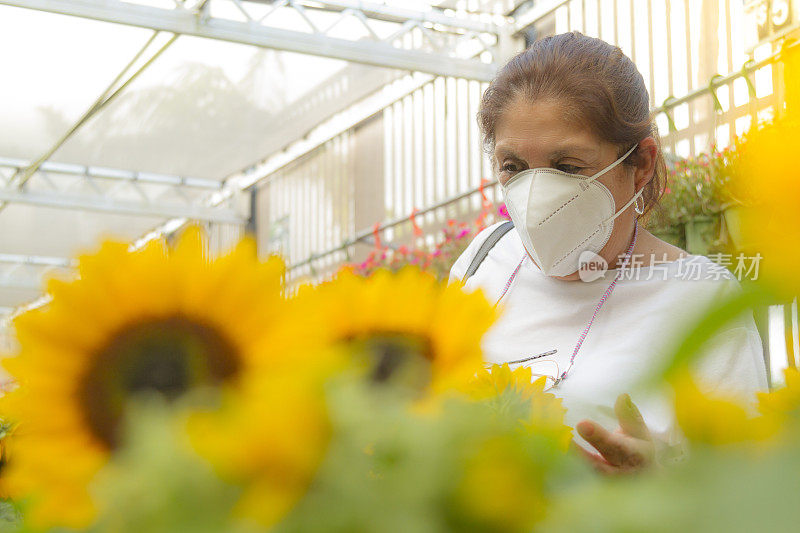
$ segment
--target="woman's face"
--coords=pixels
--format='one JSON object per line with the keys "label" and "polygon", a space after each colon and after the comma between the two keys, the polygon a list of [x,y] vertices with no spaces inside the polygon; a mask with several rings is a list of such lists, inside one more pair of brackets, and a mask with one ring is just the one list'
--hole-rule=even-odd
{"label": "woman's face", "polygon": [[[619,147],[598,138],[589,127],[570,118],[562,104],[554,99],[539,100],[532,103],[518,97],[507,108],[498,121],[495,133],[495,146],[493,161],[500,183],[504,183],[517,173],[530,168],[550,167],[569,173],[591,176],[614,162],[619,157]],[[656,151],[655,141],[650,137],[640,142],[640,152],[644,152],[637,167],[620,164],[598,178],[599,182],[606,186],[613,196],[617,211],[626,204],[652,177]],[[632,205],[614,221],[613,230],[608,242],[599,253],[611,266],[626,249],[631,240],[635,214]],[[580,277],[576,272],[558,279],[576,280]]]}

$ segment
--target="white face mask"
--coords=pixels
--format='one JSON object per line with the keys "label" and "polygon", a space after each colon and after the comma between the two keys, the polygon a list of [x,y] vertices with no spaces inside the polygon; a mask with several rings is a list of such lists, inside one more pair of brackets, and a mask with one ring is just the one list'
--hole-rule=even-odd
{"label": "white face mask", "polygon": [[613,230],[613,221],[642,195],[643,189],[636,193],[627,204],[615,213],[615,201],[610,191],[596,179],[621,163],[636,148],[638,143],[613,163],[590,177],[563,172],[552,168],[538,168],[525,170],[511,177],[502,187],[504,199],[510,216],[525,248],[545,275],[552,276],[566,276],[578,271],[581,252],[588,251],[598,253],[606,244]]}

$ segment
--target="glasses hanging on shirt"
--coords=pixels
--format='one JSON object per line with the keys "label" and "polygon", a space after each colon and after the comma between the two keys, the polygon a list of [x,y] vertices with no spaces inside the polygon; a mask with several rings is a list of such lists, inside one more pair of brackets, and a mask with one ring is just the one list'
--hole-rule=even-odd
{"label": "glasses hanging on shirt", "polygon": [[[510,361],[506,363],[512,371],[522,367],[530,368],[532,375],[532,382],[542,377],[546,377],[544,391],[547,391],[555,386],[558,382],[561,374],[559,365],[556,361],[542,358],[557,353],[556,349],[521,359]],[[490,368],[493,364],[487,364],[486,367]]]}
{"label": "glasses hanging on shirt", "polygon": [[[544,376],[548,378],[545,387],[545,391],[557,385],[567,377],[594,321],[599,311],[612,292],[627,267],[637,241],[638,231],[638,219],[634,220],[633,236],[615,277],[608,286],[598,302],[590,319],[580,336],[565,370],[561,372],[556,361],[538,359],[541,357],[555,353],[555,350],[508,363],[518,363],[531,368],[534,380],[538,377]],[[508,279],[500,296],[494,304],[495,308],[503,298],[507,294],[523,264],[529,257],[526,252],[517,266]],[[550,374],[554,368],[556,374]],[[532,361],[531,365],[526,363]],[[536,364],[536,370],[533,369]]]}

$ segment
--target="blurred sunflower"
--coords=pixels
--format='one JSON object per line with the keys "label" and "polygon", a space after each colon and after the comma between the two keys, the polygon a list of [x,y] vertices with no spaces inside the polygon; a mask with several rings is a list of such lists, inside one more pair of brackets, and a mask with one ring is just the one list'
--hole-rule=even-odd
{"label": "blurred sunflower", "polygon": [[326,364],[337,360],[333,353],[327,359],[317,351],[313,365],[296,371],[255,372],[245,377],[240,387],[225,391],[221,407],[213,411],[191,413],[187,430],[193,446],[199,455],[208,460],[223,479],[242,487],[243,492],[234,511],[237,518],[253,521],[261,526],[270,527],[287,514],[306,492],[325,454],[332,430],[328,417],[323,388],[329,371],[337,365]]}
{"label": "blurred sunflower", "polygon": [[50,304],[19,316],[14,323],[20,347],[18,355],[3,362],[20,387],[2,399],[2,417],[20,424],[9,449],[13,458],[4,474],[6,487],[16,498],[29,497],[28,521],[33,524],[82,528],[92,522],[95,512],[86,486],[124,439],[123,431],[126,402],[138,392],[153,391],[173,399],[192,389],[236,382],[249,368],[263,363],[269,356],[288,352],[276,339],[266,345],[262,339],[273,334],[272,325],[285,308],[280,289],[285,265],[276,258],[258,262],[253,241],[243,240],[230,254],[212,261],[206,256],[203,232],[190,227],[171,250],[157,240],[132,253],[124,243],[106,242],[97,254],[80,257],[77,281],[51,280],[47,288],[52,297]]}
{"label": "blurred sunflower", "polygon": [[532,372],[530,368],[522,366],[512,370],[508,364],[499,365],[495,364],[488,368],[484,368],[476,374],[470,385],[468,392],[473,399],[479,400],[492,398],[508,392],[516,393],[526,399],[543,390],[544,386],[540,387],[532,382]]}
{"label": "blurred sunflower", "polygon": [[493,400],[502,402],[500,407],[504,409],[507,402],[517,400],[530,412],[523,420],[526,427],[536,434],[553,438],[558,444],[559,448],[566,451],[572,438],[571,427],[564,424],[565,409],[562,404],[562,399],[544,391],[547,377],[543,376],[533,381],[531,368],[522,366],[511,370],[508,364],[498,365],[479,371],[472,381],[467,391],[474,400]]}
{"label": "blurred sunflower", "polygon": [[[524,399],[529,399],[540,394],[544,394],[545,376],[533,381],[530,367],[521,366],[513,370],[505,363],[501,365],[493,364],[488,368],[484,368],[476,374],[470,384],[468,391],[472,398],[478,400],[490,398],[507,393],[514,393],[519,395]],[[556,399],[553,394],[546,394],[546,397]],[[557,400],[560,405],[560,399]]]}
{"label": "blurred sunflower", "polygon": [[534,449],[528,447],[525,440],[509,435],[497,435],[489,438],[479,445],[476,451],[465,458],[463,468],[453,495],[457,509],[457,530],[512,532],[528,532],[533,530],[536,523],[544,517],[547,505],[545,494],[546,473]]}
{"label": "blurred sunflower", "polygon": [[8,459],[7,450],[13,428],[12,424],[3,420],[0,420],[0,499],[4,499],[10,497],[5,486],[5,475]]}
{"label": "blurred sunflower", "polygon": [[785,63],[787,107],[778,118],[752,128],[738,148],[741,153],[741,172],[736,172],[731,186],[733,191],[746,191],[744,194],[752,204],[746,217],[741,218],[743,241],[753,243],[753,253],[760,253],[763,258],[759,273],[760,278],[782,294],[792,297],[800,293],[800,278],[796,274],[800,259],[800,211],[797,207],[800,196],[800,171],[796,165],[795,151],[800,141],[800,54],[796,51],[784,56]]}
{"label": "blurred sunflower", "polygon": [[799,414],[800,408],[800,371],[793,367],[789,367],[784,370],[785,385],[782,387],[767,393],[762,392],[757,394],[759,402],[759,408],[762,413],[771,414],[787,415],[792,413]]}
{"label": "blurred sunflower", "polygon": [[721,445],[748,442],[767,441],[777,434],[781,426],[779,419],[773,416],[751,416],[745,407],[733,399],[712,397],[700,390],[688,371],[684,371],[672,379],[675,395],[675,413],[678,424],[686,437],[691,441],[712,445]]}
{"label": "blurred sunflower", "polygon": [[371,380],[377,383],[389,381],[405,384],[416,390],[427,390],[435,393],[456,387],[464,387],[481,367],[482,356],[480,340],[496,318],[496,312],[481,293],[465,293],[456,284],[446,285],[438,282],[434,276],[408,265],[395,274],[381,269],[366,279],[344,270],[335,279],[314,288],[304,286],[297,298],[307,310],[306,315],[314,325],[320,329],[333,345],[345,348],[367,367]]}

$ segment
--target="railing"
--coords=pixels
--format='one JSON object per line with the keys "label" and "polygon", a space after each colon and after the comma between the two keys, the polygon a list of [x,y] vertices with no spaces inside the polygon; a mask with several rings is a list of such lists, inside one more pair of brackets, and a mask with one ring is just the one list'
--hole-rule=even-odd
{"label": "railing", "polygon": [[[414,209],[426,213],[415,220],[427,234],[422,240],[432,242],[447,218],[464,218],[474,215],[481,205],[474,193],[481,179],[492,175],[488,160],[484,157],[474,117],[485,84],[452,78],[438,78],[386,108],[381,117],[365,122],[270,178],[270,182],[258,194],[271,197],[265,226],[280,222],[289,226],[279,241],[262,239],[265,248],[284,252],[291,266],[290,277],[324,276],[344,261],[366,252],[365,244],[378,222],[383,242],[402,242],[413,238],[409,218]],[[512,29],[537,36],[546,31],[579,30],[619,45],[638,65],[650,90],[651,106],[660,130],[665,151],[686,157],[707,149],[712,144],[726,146],[734,135],[742,133],[753,121],[770,115],[780,103],[780,72],[774,66],[779,53],[762,54],[756,60],[746,55],[739,34],[745,21],[739,1],[721,0],[722,11],[714,16],[702,13],[694,20],[699,2],[658,0],[625,1],[568,0],[552,2],[539,1],[519,17],[528,25]],[[714,28],[715,44],[692,35],[697,25]],[[719,66],[726,66],[727,75],[714,74]],[[491,186],[486,193],[493,200],[498,194]],[[701,57],[699,46],[704,45],[706,57]],[[700,79],[702,71],[709,71],[707,79]],[[686,65],[686,69],[673,69],[672,65]],[[745,58],[740,65],[734,63],[735,58]],[[364,153],[363,147],[369,145],[371,153]],[[375,206],[382,196],[382,209]],[[311,213],[302,206],[312,204]],[[364,185],[368,178],[376,182]],[[660,35],[663,46],[656,44]]]}
{"label": "railing", "polygon": [[[284,231],[274,240],[262,235],[263,249],[281,251],[290,263],[289,280],[322,278],[337,270],[342,263],[356,260],[373,246],[371,236],[378,231],[384,244],[434,243],[448,218],[464,219],[476,216],[481,206],[478,190],[479,181],[493,173],[483,152],[474,117],[485,84],[452,78],[437,78],[387,107],[380,116],[371,118],[273,176],[259,194],[269,206],[262,218],[267,228],[280,222]],[[713,144],[724,147],[756,121],[770,116],[783,104],[779,43],[767,43],[749,53],[745,50],[743,5],[736,0],[720,0],[717,13],[700,12],[705,2],[657,0],[572,0],[540,2],[521,14],[513,31],[535,37],[548,33],[578,30],[618,45],[637,64],[649,89],[652,109],[665,151],[686,157],[706,150]],[[413,236],[412,213],[425,236]],[[486,193],[491,200],[498,198],[495,186],[487,186]]]}

